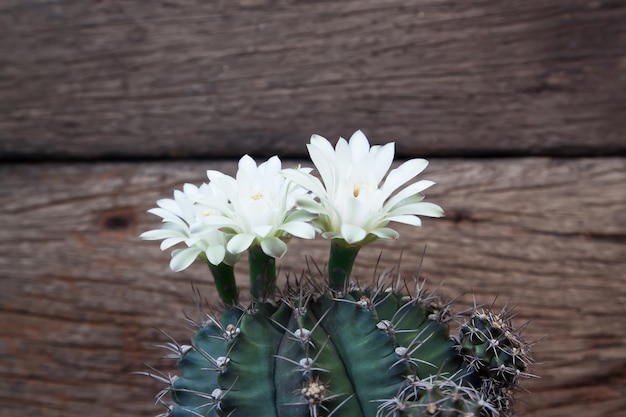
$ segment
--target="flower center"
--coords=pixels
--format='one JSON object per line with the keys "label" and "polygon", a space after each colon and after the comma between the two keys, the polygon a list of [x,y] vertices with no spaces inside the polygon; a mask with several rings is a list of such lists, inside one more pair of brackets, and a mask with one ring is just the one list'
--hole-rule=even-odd
{"label": "flower center", "polygon": [[353,195],[355,198],[359,196],[361,192],[361,190],[366,190],[370,188],[369,184],[365,181],[361,181],[360,183],[353,183]]}
{"label": "flower center", "polygon": [[261,192],[256,192],[258,193],[251,194],[250,197],[251,199],[256,201],[263,198],[264,196],[265,195]]}

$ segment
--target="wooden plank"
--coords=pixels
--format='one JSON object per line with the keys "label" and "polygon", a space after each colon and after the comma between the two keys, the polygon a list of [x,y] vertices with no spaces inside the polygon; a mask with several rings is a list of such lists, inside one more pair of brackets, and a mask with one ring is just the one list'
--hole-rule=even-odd
{"label": "wooden plank", "polygon": [[4,28],[0,43],[0,157],[4,159],[87,158],[102,156],[118,158],[180,156],[191,157],[239,157],[234,141],[253,154],[303,157],[305,143],[313,132],[334,138],[362,129],[378,141],[397,140],[400,154],[442,155],[527,154],[610,155],[626,151],[626,95],[623,88],[626,57],[626,1],[526,0],[522,2],[430,0],[359,0],[300,2],[282,0],[106,2],[28,0],[17,2],[0,2],[0,27]]}
{"label": "wooden plank", "polygon": [[[0,411],[0,416],[77,416],[154,415],[162,411],[152,407],[152,396],[160,387],[148,378],[132,375],[144,361],[170,371],[172,363],[160,359],[162,352],[151,347],[166,340],[155,328],[160,328],[184,342],[191,336],[183,324],[183,310],[194,315],[190,284],[194,281],[209,300],[217,301],[206,268],[198,264],[177,275],[167,270],[168,255],[161,252],[155,242],[139,242],[138,233],[158,226],[158,218],[145,212],[159,198],[167,197],[185,182],[203,183],[205,168],[234,173],[235,162],[201,161],[158,163],[42,164],[0,165],[0,271]],[[355,273],[363,282],[370,279],[379,252],[383,252],[380,270],[395,265],[402,249],[401,274],[410,279],[415,273],[425,244],[428,248],[422,269],[431,289],[445,281],[440,294],[450,299],[466,292],[457,303],[457,312],[473,302],[518,305],[516,323],[532,320],[525,337],[532,340],[548,335],[534,350],[539,364],[532,370],[543,378],[524,383],[531,392],[518,407],[527,416],[560,416],[575,413],[590,417],[619,417],[626,406],[626,309],[626,158],[570,159],[527,158],[499,160],[434,159],[425,176],[438,182],[427,198],[440,204],[448,211],[445,219],[425,219],[423,229],[402,228],[399,242],[366,246],[357,261]],[[300,272],[305,255],[323,263],[328,243],[320,239],[304,242],[294,240],[281,264],[283,271]],[[245,286],[246,264],[238,264],[240,283]]]}

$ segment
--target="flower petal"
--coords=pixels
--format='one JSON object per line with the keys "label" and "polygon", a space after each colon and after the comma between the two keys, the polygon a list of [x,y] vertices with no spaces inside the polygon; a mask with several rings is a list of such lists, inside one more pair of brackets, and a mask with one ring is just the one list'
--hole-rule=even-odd
{"label": "flower petal", "polygon": [[444,213],[443,209],[439,206],[433,203],[427,202],[419,202],[411,204],[402,205],[390,211],[390,214],[394,216],[399,215],[419,215],[433,217],[443,217]]}
{"label": "flower petal", "polygon": [[160,250],[164,251],[186,240],[185,239],[184,237],[171,237],[173,238],[168,238],[163,240],[160,245]]}
{"label": "flower petal", "polygon": [[399,236],[399,234],[396,230],[389,228],[380,228],[370,231],[370,233],[374,235],[381,239],[388,240],[397,240]]}
{"label": "flower petal", "polygon": [[294,236],[305,239],[313,239],[315,236],[315,230],[313,226],[308,223],[296,221],[286,223],[279,228],[279,230],[282,230]]}
{"label": "flower petal", "polygon": [[238,254],[243,252],[249,248],[253,242],[256,236],[253,234],[245,233],[241,233],[243,234],[238,234],[234,236],[230,240],[227,245],[227,250],[233,254]]}
{"label": "flower petal", "polygon": [[281,161],[278,156],[273,156],[270,158],[265,162],[260,165],[260,167],[263,167],[264,175],[275,175],[280,172],[281,168],[282,170],[282,165]]}
{"label": "flower petal", "polygon": [[326,209],[319,203],[314,200],[309,196],[305,197],[301,197],[296,199],[296,203],[299,208],[308,212],[312,214],[318,214],[325,213]]}
{"label": "flower petal", "polygon": [[[182,216],[182,212],[180,209],[178,201],[171,199],[158,199],[157,202],[157,206],[178,216]],[[173,193],[180,198],[181,196],[180,191],[176,191]]]}
{"label": "flower petal", "polygon": [[[327,189],[333,190],[336,179],[336,173],[334,167],[334,162],[335,158],[334,151],[330,156],[325,147],[321,148],[310,143],[307,147],[310,157]],[[306,188],[309,188],[302,184],[300,184]],[[319,193],[314,191],[315,195]]]}
{"label": "flower petal", "polygon": [[182,234],[180,230],[177,230],[165,228],[152,230],[142,233],[139,237],[140,239],[145,240],[159,240],[167,238],[176,237],[180,237]]}
{"label": "flower petal", "polygon": [[204,218],[201,223],[194,224],[191,228],[191,233],[198,233],[202,231],[206,231],[208,225],[208,229],[213,229],[221,227],[234,227],[238,225],[234,220],[230,218],[225,216],[215,215],[211,215]]}
{"label": "flower petal", "polygon": [[259,237],[264,238],[272,231],[273,227],[270,225],[260,225],[262,226],[257,226],[253,228],[253,232]]}
{"label": "flower petal", "polygon": [[394,191],[407,182],[421,173],[428,165],[428,161],[424,159],[412,159],[403,163],[399,167],[394,169],[389,173],[382,186],[381,189],[386,195],[391,195]]}
{"label": "flower petal", "polygon": [[323,232],[321,236],[325,239],[329,239],[340,238],[342,237],[340,233],[330,231],[328,232]]}
{"label": "flower petal", "polygon": [[360,160],[364,156],[368,154],[370,150],[370,145],[368,140],[364,133],[360,130],[358,130],[350,137],[349,144],[353,162]]}
{"label": "flower petal", "polygon": [[311,191],[314,195],[319,196],[323,196],[327,194],[320,180],[312,175],[299,170],[293,169],[286,169],[281,171],[281,174],[287,179],[292,181],[306,190]]}
{"label": "flower petal", "polygon": [[172,258],[170,263],[170,267],[172,271],[177,272],[184,270],[192,264],[201,252],[200,248],[194,247],[189,248],[181,249],[173,251]]}
{"label": "flower petal", "polygon": [[421,226],[421,220],[419,217],[410,215],[402,215],[398,216],[393,216],[387,219],[388,221],[392,221],[394,222],[408,224],[414,226]]}
{"label": "flower petal", "polygon": [[246,154],[242,157],[240,159],[238,163],[238,171],[237,175],[239,176],[242,173],[253,173],[257,170],[257,165],[253,158]]}
{"label": "flower petal", "polygon": [[366,231],[360,227],[348,224],[342,224],[341,227],[341,233],[344,239],[347,243],[352,244],[359,242],[364,239],[367,235]]}
{"label": "flower petal", "polygon": [[395,143],[392,142],[378,148],[374,156],[375,158],[372,168],[378,185],[382,180],[389,170],[392,164],[395,153]]}
{"label": "flower petal", "polygon": [[305,210],[295,210],[287,216],[285,220],[286,223],[294,221],[305,222],[311,221],[312,220],[317,217],[315,214]]}
{"label": "flower petal", "polygon": [[226,255],[226,251],[223,245],[210,245],[205,252],[205,253],[209,262],[214,265],[218,265],[223,262]]}
{"label": "flower petal", "polygon": [[180,217],[173,213],[164,209],[160,208],[153,208],[147,211],[152,214],[153,214],[162,218],[164,222],[168,222],[176,224],[186,229],[187,225]]}
{"label": "flower petal", "polygon": [[396,205],[403,203],[403,200],[416,196],[418,197],[415,201],[420,201],[424,198],[420,193],[424,190],[430,187],[435,184],[433,181],[427,180],[420,180],[408,186],[400,191],[396,194],[389,198],[385,204],[385,208],[391,210]]}
{"label": "flower petal", "polygon": [[279,238],[273,237],[261,240],[261,247],[264,253],[275,258],[281,258],[287,251],[287,244]]}

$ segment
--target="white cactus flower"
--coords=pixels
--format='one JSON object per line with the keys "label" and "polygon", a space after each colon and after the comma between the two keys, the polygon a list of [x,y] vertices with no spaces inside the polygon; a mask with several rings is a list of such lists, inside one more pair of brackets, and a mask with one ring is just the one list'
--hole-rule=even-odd
{"label": "white cactus flower", "polygon": [[[275,258],[281,258],[287,250],[286,240],[293,236],[308,239],[315,238],[315,230],[309,221],[316,217],[312,214],[296,208],[296,198],[304,195],[308,192],[281,175],[281,161],[276,155],[258,166],[250,156],[244,155],[239,162],[236,178],[212,170],[206,171],[213,193],[209,196],[200,193],[196,195],[196,204],[211,211],[211,215],[205,217],[192,228],[192,232],[201,234],[206,231],[218,229],[232,236],[226,246],[229,253],[239,254],[256,244],[260,245],[264,253]],[[311,171],[306,169],[299,169],[300,173]]]}
{"label": "white cactus flower", "polygon": [[176,272],[186,269],[202,253],[212,264],[217,265],[223,262],[234,263],[237,259],[227,254],[226,249],[227,236],[219,229],[205,230],[200,233],[192,233],[191,228],[210,214],[207,208],[194,203],[200,194],[206,196],[212,194],[209,186],[205,183],[200,187],[190,184],[185,184],[182,191],[178,190],[174,191],[174,199],[162,199],[157,201],[158,207],[148,211],[162,218],[163,222],[162,226],[158,229],[148,231],[141,234],[139,238],[147,240],[162,240],[160,247],[164,251],[183,242],[188,247],[176,249],[172,252],[172,258],[169,267]]}
{"label": "white cactus flower", "polygon": [[444,213],[438,205],[424,201],[421,192],[433,185],[433,181],[421,180],[401,188],[425,169],[429,162],[424,159],[412,159],[389,171],[395,154],[394,143],[389,143],[383,146],[371,146],[362,131],[356,131],[348,141],[340,137],[335,149],[326,138],[313,134],[308,148],[311,159],[320,175],[321,180],[305,171],[289,169],[283,171],[284,176],[313,193],[297,197],[297,206],[319,217],[314,220],[315,226],[319,229],[323,237],[344,239],[348,244],[361,245],[376,239],[396,239],[399,235],[397,231],[386,227],[390,221],[418,226],[422,225],[419,216],[441,217]]}

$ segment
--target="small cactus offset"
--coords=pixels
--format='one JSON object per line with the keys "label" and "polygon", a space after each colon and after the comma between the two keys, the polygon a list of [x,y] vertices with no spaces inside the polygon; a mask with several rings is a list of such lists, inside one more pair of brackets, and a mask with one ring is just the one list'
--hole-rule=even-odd
{"label": "small cactus offset", "polygon": [[[282,170],[277,156],[258,166],[247,156],[241,159],[236,179],[214,171],[208,171],[210,182],[199,187],[188,185],[171,200],[160,200],[152,212],[165,220],[162,228],[142,234],[144,239],[163,239],[162,249],[184,242],[188,247],[172,252],[172,270],[182,270],[198,258],[208,263],[224,307],[221,314],[203,312],[190,344],[167,343],[168,356],[176,359],[179,375],[171,376],[154,371],[145,373],[167,384],[157,397],[167,410],[161,416],[305,417],[478,416],[512,416],[513,394],[520,377],[529,376],[529,348],[504,312],[475,311],[464,319],[449,314],[449,306],[424,290],[422,283],[411,286],[389,272],[382,275],[372,287],[362,288],[351,277],[352,266],[361,246],[379,239],[398,239],[398,233],[386,226],[390,221],[420,226],[418,215],[438,217],[444,213],[436,204],[424,202],[421,192],[433,184],[425,179],[401,188],[427,166],[423,159],[410,160],[388,173],[393,157],[393,144],[371,147],[363,134],[357,131],[348,142],[341,138],[335,149],[323,138],[314,135],[308,148],[322,181],[310,174],[309,168]],[[309,276],[293,282],[280,293],[276,288],[276,259],[283,256],[290,237],[312,238],[318,233],[331,241],[327,275],[319,279]],[[245,306],[240,302],[232,268],[240,253],[249,252],[251,303]],[[449,334],[451,322],[460,322],[457,334]]]}

